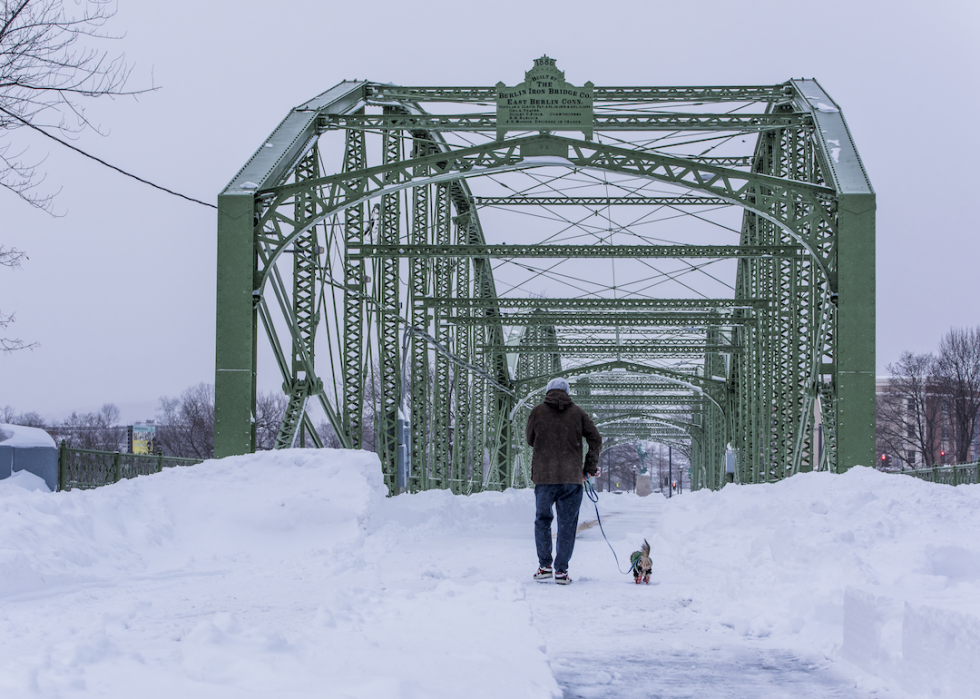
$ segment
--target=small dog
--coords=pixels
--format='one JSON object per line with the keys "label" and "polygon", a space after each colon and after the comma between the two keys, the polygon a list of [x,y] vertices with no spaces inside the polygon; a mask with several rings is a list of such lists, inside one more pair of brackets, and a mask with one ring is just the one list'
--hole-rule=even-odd
{"label": "small dog", "polygon": [[642,581],[644,583],[649,584],[650,577],[652,570],[652,562],[649,556],[650,552],[650,546],[645,539],[640,551],[636,551],[631,554],[631,569],[633,573],[635,583],[638,584]]}

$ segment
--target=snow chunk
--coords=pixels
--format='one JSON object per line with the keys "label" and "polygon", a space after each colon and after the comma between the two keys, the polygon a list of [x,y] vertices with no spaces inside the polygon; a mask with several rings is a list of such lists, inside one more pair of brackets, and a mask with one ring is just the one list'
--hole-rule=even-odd
{"label": "snow chunk", "polygon": [[51,491],[43,479],[26,470],[14,471],[10,477],[0,480],[0,488],[11,487],[15,487],[30,491],[40,491],[46,493],[50,493]]}

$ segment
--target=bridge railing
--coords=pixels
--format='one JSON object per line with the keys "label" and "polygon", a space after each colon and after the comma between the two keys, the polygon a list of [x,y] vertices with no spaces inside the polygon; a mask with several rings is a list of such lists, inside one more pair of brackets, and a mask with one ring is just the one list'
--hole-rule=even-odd
{"label": "bridge railing", "polygon": [[901,473],[932,482],[955,486],[963,484],[969,484],[980,483],[980,460],[976,463],[948,465],[935,465],[931,467],[902,471]]}
{"label": "bridge railing", "polygon": [[70,448],[63,441],[59,451],[59,490],[91,489],[117,482],[122,479],[157,473],[167,467],[188,466],[201,463],[202,459],[156,455],[149,455]]}

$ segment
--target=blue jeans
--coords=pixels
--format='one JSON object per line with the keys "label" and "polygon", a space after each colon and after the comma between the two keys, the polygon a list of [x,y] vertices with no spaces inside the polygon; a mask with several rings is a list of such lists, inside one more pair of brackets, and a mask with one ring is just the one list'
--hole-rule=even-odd
{"label": "blue jeans", "polygon": [[583,496],[583,486],[579,484],[544,484],[535,486],[536,511],[535,524],[535,540],[539,565],[543,567],[552,564],[551,524],[553,520],[552,507],[556,507],[558,520],[557,549],[554,565],[556,571],[567,572],[568,564],[573,552],[579,512]]}

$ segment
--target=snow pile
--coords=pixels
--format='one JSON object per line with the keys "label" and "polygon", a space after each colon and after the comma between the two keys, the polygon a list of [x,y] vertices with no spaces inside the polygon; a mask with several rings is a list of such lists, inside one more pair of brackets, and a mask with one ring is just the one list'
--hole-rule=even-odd
{"label": "snow pile", "polygon": [[8,424],[0,424],[0,443],[4,446],[23,448],[33,448],[40,447],[57,448],[53,438],[44,430],[37,428]]}
{"label": "snow pile", "polygon": [[[146,697],[332,696],[337,697],[457,697],[463,687],[471,697],[551,697],[560,695],[520,586],[512,581],[453,582],[435,566],[406,570],[405,556],[418,559],[411,543],[444,539],[467,501],[444,493],[388,500],[375,454],[335,450],[292,450],[225,459],[130,480],[95,490],[54,493],[32,492],[9,480],[0,483],[0,696],[131,696],[134,686]],[[472,523],[473,532],[502,518],[489,513],[497,502],[507,518],[519,496],[489,494],[468,501],[486,517]]]}
{"label": "snow pile", "polygon": [[804,474],[773,485],[739,486],[672,498],[599,494],[604,528],[622,564],[646,537],[653,547],[654,580],[646,587],[619,573],[586,501],[568,587],[534,584],[533,494],[527,490],[459,497],[443,490],[386,499],[377,456],[363,452],[290,450],[206,462],[87,491],[47,494],[20,475],[0,483],[0,697],[130,697],[135,686],[148,698],[261,696],[386,698],[509,697],[626,696],[656,678],[650,693],[668,697],[745,695],[760,699],[887,696],[976,697],[980,682],[980,486],[946,487],[860,468],[843,475]]}
{"label": "snow pile", "polygon": [[43,478],[27,471],[14,471],[10,477],[0,480],[0,493],[2,493],[4,488],[15,486],[21,489],[32,491],[51,492]]}
{"label": "snow pile", "polygon": [[840,476],[824,473],[802,474],[776,484],[726,488],[718,493],[698,492],[670,501],[654,546],[668,569],[664,575],[686,579],[693,588],[705,590],[699,599],[704,611],[743,636],[759,638],[790,636],[831,653],[844,639],[840,654],[866,671],[899,683],[912,692],[951,697],[980,696],[980,594],[980,485],[953,488],[857,467]]}
{"label": "snow pile", "polygon": [[[331,460],[306,451],[289,457],[257,455],[208,462],[194,468],[171,468],[156,476],[124,480],[114,486],[55,494],[29,493],[0,480],[0,531],[4,532],[0,560],[0,596],[68,583],[94,582],[129,573],[151,574],[181,568],[198,559],[209,559],[215,567],[241,556],[270,558],[303,551],[315,536],[339,545],[353,545],[369,531],[385,493],[376,459],[360,452]],[[289,536],[302,530],[302,537]]]}

